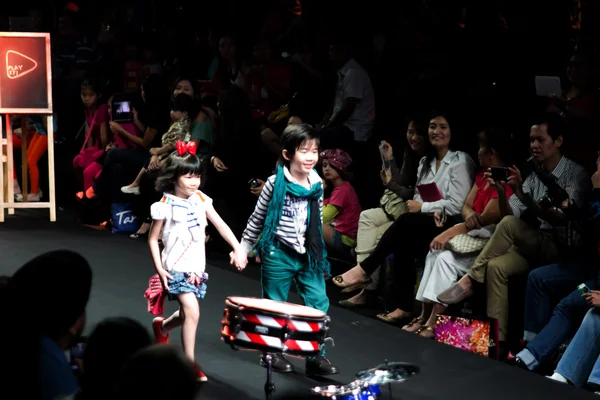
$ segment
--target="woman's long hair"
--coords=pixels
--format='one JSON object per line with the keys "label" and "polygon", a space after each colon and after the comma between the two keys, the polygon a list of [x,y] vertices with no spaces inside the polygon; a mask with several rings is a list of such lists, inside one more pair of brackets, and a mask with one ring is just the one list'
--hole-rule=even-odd
{"label": "woman's long hair", "polygon": [[443,117],[447,122],[450,129],[451,135],[449,145],[449,149],[452,150],[455,148],[455,144],[458,142],[457,135],[455,137],[455,131],[453,128],[452,120],[449,116],[447,112],[442,112],[434,111],[427,122],[427,141],[430,144],[427,148],[422,170],[418,180],[419,181],[430,172],[431,166],[431,162],[436,158],[438,154],[436,148],[431,145],[428,134],[429,125],[430,121],[438,117]]}
{"label": "woman's long hair", "polygon": [[[428,125],[429,121],[422,117],[418,116],[410,116],[406,118],[406,125],[407,129],[411,123],[414,125],[417,135],[423,138],[424,154],[429,154],[433,148],[429,140],[428,133]],[[418,167],[420,161],[423,156],[421,155],[411,148],[410,144],[406,143],[404,154],[404,157],[406,157],[409,164],[413,166],[415,171]]]}

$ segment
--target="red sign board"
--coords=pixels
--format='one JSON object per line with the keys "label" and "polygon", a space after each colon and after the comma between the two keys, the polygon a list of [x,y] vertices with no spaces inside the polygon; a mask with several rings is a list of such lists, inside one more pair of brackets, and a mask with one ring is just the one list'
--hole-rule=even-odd
{"label": "red sign board", "polygon": [[50,48],[50,37],[48,33],[0,32],[0,113],[5,114],[29,113],[48,114],[52,113],[51,61]]}

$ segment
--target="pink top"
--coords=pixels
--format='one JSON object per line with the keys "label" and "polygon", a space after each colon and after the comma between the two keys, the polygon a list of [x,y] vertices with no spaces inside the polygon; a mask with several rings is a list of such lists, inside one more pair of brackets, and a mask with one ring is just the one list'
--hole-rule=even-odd
{"label": "pink top", "polygon": [[[485,178],[484,173],[486,171],[480,171],[476,176],[475,182],[478,188],[474,199],[473,208],[478,214],[482,214],[490,200],[498,198],[497,192],[490,186],[486,187],[487,182],[487,178]],[[507,183],[506,188],[506,197],[509,198],[513,193],[512,189]]]}
{"label": "pink top", "polygon": [[[140,148],[143,146],[138,146],[137,144],[121,135],[114,135],[113,139],[115,143],[117,148]],[[132,123],[120,123],[121,127],[126,131],[131,134],[135,136],[143,136],[144,132],[139,129]]]}
{"label": "pink top", "polygon": [[334,219],[334,225],[336,230],[350,238],[355,239],[357,235],[359,217],[362,210],[358,198],[354,189],[348,181],[343,184],[333,189],[331,196],[327,199],[324,200],[324,205],[332,205],[338,208],[339,212],[337,216]]}
{"label": "pink top", "polygon": [[89,129],[87,133],[85,141],[84,146],[85,147],[89,139],[93,138],[96,144],[100,143],[100,133],[101,125],[107,122],[109,118],[108,111],[108,107],[106,104],[102,104],[97,108],[95,112],[92,112],[88,109],[85,110],[86,120]]}

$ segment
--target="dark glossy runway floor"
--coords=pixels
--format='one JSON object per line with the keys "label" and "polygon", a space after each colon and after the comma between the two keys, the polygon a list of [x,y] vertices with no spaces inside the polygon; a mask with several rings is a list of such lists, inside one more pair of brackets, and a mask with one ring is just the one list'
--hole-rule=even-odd
{"label": "dark glossy runway floor", "polygon": [[[449,399],[593,399],[597,397],[587,393],[476,355],[471,354],[410,334],[365,315],[337,307],[333,300],[330,312],[335,347],[329,349],[328,357],[341,368],[341,373],[332,379],[339,384],[353,381],[355,372],[377,365],[385,360],[411,362],[421,366],[421,374],[403,383],[394,386],[394,398],[406,400]],[[59,223],[48,223],[45,212],[21,212],[16,216],[10,216],[0,228],[1,274],[10,274],[34,255],[53,249],[67,248],[79,252],[89,259],[94,271],[93,291],[88,308],[88,331],[99,321],[108,316],[129,316],[149,326],[151,319],[143,294],[153,270],[150,256],[145,243],[133,241],[129,238],[76,225],[69,216],[59,212]],[[223,312],[225,298],[230,295],[260,296],[259,268],[251,264],[244,273],[239,273],[222,261],[213,258],[208,261],[209,286],[206,298],[201,301],[201,318],[197,338],[196,354],[210,381],[203,385],[198,398],[207,399],[262,399],[265,370],[258,365],[258,353],[232,350],[220,341],[220,322]],[[324,383],[303,376],[303,361],[296,360],[297,373],[275,376],[277,390],[273,399],[282,399],[292,394],[309,393],[311,387]],[[298,302],[298,297],[292,293],[289,301]],[[174,309],[174,303],[167,304],[167,311]],[[333,299],[337,291],[330,287]],[[384,390],[384,398],[390,398]]]}

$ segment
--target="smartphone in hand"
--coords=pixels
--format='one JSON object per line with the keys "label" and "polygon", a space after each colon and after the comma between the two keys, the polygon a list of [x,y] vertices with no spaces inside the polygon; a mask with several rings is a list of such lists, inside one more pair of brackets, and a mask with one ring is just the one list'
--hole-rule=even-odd
{"label": "smartphone in hand", "polygon": [[498,167],[492,166],[491,169],[491,176],[494,181],[499,182],[507,182],[509,177],[510,177],[510,172],[509,168],[505,167]]}
{"label": "smartphone in hand", "polygon": [[591,291],[584,282],[577,287],[577,288],[582,295],[587,293],[591,293]]}

